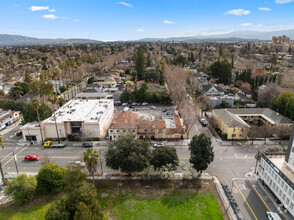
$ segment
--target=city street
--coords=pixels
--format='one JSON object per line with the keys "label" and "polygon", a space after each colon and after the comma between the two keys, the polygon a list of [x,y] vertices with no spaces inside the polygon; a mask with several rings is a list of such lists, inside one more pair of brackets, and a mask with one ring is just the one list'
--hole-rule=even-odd
{"label": "city street", "polygon": [[[205,172],[217,176],[221,183],[226,184],[232,188],[234,197],[239,207],[242,216],[246,219],[266,219],[265,213],[269,210],[269,206],[277,212],[277,209],[268,198],[265,202],[262,198],[253,187],[254,184],[257,188],[256,180],[252,180],[253,185],[245,178],[253,176],[256,161],[254,157],[258,149],[264,149],[263,145],[243,145],[235,141],[232,146],[230,142],[223,142],[219,139],[212,137],[209,131],[206,127],[202,127],[198,121],[197,121],[190,131],[191,137],[196,134],[204,133],[210,136],[214,147],[215,158],[208,168]],[[17,167],[19,172],[37,173],[41,166],[41,161],[24,161],[25,155],[32,154],[36,154],[41,157],[49,156],[52,163],[65,167],[71,161],[82,161],[82,156],[85,149],[81,147],[82,143],[77,142],[73,143],[68,143],[65,148],[57,149],[46,149],[40,145],[31,145],[19,141],[20,137],[14,136],[19,127],[15,125],[15,128],[7,133],[4,137],[5,148],[0,150],[0,159],[5,173],[16,175],[16,168],[12,153],[14,150],[17,160]],[[166,145],[176,146],[177,151],[180,161],[188,162],[190,157],[190,152],[187,145],[188,141],[182,142],[166,142]],[[109,141],[101,141],[95,142],[94,149],[99,151],[101,155],[103,172],[108,173],[118,172],[105,167],[105,154],[108,148]],[[160,117],[162,108],[157,108]],[[99,163],[98,172],[101,172],[101,167]],[[145,107],[147,112],[151,108]]]}

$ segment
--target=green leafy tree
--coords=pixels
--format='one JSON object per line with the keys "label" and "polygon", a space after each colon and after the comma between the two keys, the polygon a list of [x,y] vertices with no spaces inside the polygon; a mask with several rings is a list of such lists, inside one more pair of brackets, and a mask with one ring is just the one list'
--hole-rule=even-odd
{"label": "green leafy tree", "polygon": [[144,75],[146,70],[146,59],[144,53],[144,51],[142,47],[139,47],[137,52],[135,54],[135,69],[137,73],[138,80],[140,80],[144,79]]}
{"label": "green leafy tree", "polygon": [[228,85],[231,83],[232,73],[231,64],[226,60],[222,61],[218,60],[210,66],[209,73],[213,78],[216,78],[219,83],[223,83],[227,85]]}
{"label": "green leafy tree", "polygon": [[82,170],[81,166],[77,166],[69,165],[67,167],[64,184],[65,186],[65,192],[69,193],[73,192],[84,184],[82,183],[85,182],[87,178],[87,176],[85,172],[82,172]]}
{"label": "green leafy tree", "polygon": [[202,134],[193,136],[193,137],[189,145],[190,155],[190,162],[197,171],[201,174],[203,170],[206,170],[209,164],[213,161],[214,157],[213,147],[211,141],[209,137],[203,133]]}
{"label": "green leafy tree", "polygon": [[153,167],[158,170],[165,166],[169,164],[171,165],[173,170],[176,170],[179,163],[178,155],[177,154],[176,149],[171,147],[165,146],[157,148],[152,152],[152,154],[150,163],[154,166]]}
{"label": "green leafy tree", "polygon": [[61,192],[63,189],[65,177],[66,169],[54,164],[47,164],[40,169],[38,174],[37,177],[37,190],[44,194],[53,193],[55,194]]}
{"label": "green leafy tree", "polygon": [[94,174],[97,170],[99,159],[99,155],[97,151],[92,148],[87,148],[86,152],[84,152],[84,154],[83,158],[87,168],[92,177],[92,180],[94,184]]}
{"label": "green leafy tree", "polygon": [[[22,111],[23,117],[25,122],[31,122],[36,121],[38,120],[37,116],[37,112],[34,108],[32,104],[26,105],[25,103],[23,109],[22,107]],[[47,118],[51,117],[53,112],[52,111],[50,107],[45,103],[42,103],[39,109],[40,120],[44,120]]]}
{"label": "green leafy tree", "polygon": [[142,140],[135,140],[133,136],[129,135],[125,135],[127,136],[122,136],[115,142],[114,146],[110,147],[106,154],[106,166],[110,167],[111,169],[118,170],[129,173],[130,176],[132,172],[140,172],[149,166],[150,154],[149,144]]}
{"label": "green leafy tree", "polygon": [[291,119],[292,120],[294,120],[294,93],[291,91],[288,91],[284,92],[277,98],[272,99],[271,108],[275,110],[284,116],[285,116]]}
{"label": "green leafy tree", "polygon": [[0,89],[0,96],[4,96],[5,94],[3,89]]}
{"label": "green leafy tree", "polygon": [[67,199],[66,197],[64,198],[59,199],[61,200],[56,200],[50,207],[47,211],[45,217],[46,220],[68,220],[70,216],[70,214],[68,210],[67,209]]}
{"label": "green leafy tree", "polygon": [[23,92],[22,88],[19,86],[13,86],[10,90],[10,96],[16,99],[20,98],[24,93]]}
{"label": "green leafy tree", "polygon": [[95,78],[96,77],[92,76],[88,79],[88,84],[92,84],[95,80]]}
{"label": "green leafy tree", "polygon": [[92,212],[91,211],[89,207],[82,202],[80,202],[77,207],[77,209],[75,213],[74,220],[79,220],[84,219],[91,220],[95,220],[97,219],[96,215]]}
{"label": "green leafy tree", "polygon": [[8,182],[8,186],[5,189],[4,194],[9,197],[11,197],[16,205],[22,205],[28,202],[34,198],[35,196],[35,191],[37,186],[37,182],[35,176],[29,177],[25,174],[19,174],[16,178]]}

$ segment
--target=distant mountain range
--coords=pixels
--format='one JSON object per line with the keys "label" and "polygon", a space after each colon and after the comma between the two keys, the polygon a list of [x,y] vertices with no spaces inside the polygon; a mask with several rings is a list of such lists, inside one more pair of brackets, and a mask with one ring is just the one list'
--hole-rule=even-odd
{"label": "distant mountain range", "polygon": [[[225,41],[234,42],[239,41],[237,42],[248,41],[260,41],[271,40],[273,36],[280,36],[285,35],[294,40],[294,29],[288,29],[290,30],[270,31],[237,31],[224,34],[204,36],[181,37],[163,38],[146,38],[138,40],[131,42],[158,42],[156,41],[165,42],[199,42],[204,41],[209,42],[207,41],[221,42]],[[55,39],[44,39],[28,37],[17,35],[0,34],[0,46],[10,46],[33,45],[57,45],[80,44],[96,44],[103,43],[102,41],[87,39],[65,39],[61,38]]]}
{"label": "distant mountain range", "polygon": [[69,45],[76,44],[95,44],[102,43],[102,41],[93,40],[89,39],[65,39],[61,38],[55,39],[42,39],[17,35],[0,34],[0,46],[22,46],[29,45],[27,46],[34,45],[66,45],[71,44]]}

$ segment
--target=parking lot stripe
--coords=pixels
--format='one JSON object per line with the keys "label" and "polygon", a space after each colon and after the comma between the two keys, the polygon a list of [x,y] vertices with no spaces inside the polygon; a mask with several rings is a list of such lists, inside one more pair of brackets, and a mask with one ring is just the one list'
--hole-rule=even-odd
{"label": "parking lot stripe", "polygon": [[238,185],[235,180],[234,178],[233,181],[237,188],[243,198],[245,202],[249,208],[255,219],[258,220],[251,207],[247,201],[245,197],[241,191]]}
{"label": "parking lot stripe", "polygon": [[264,204],[265,205],[269,212],[271,212],[271,210],[268,206],[264,200],[253,185],[249,180],[247,180],[256,193]]}

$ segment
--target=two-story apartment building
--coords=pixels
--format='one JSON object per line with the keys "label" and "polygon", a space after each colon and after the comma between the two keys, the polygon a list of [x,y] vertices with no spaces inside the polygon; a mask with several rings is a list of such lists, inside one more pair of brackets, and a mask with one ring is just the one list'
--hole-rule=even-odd
{"label": "two-story apartment building", "polygon": [[102,86],[105,91],[117,91],[118,89],[116,80],[112,76],[104,75],[106,76],[101,76],[97,78],[96,79],[97,82]]}
{"label": "two-story apartment building", "polygon": [[221,129],[222,133],[227,134],[227,139],[245,140],[247,139],[249,130],[250,130],[250,125],[265,125],[269,127],[282,128],[292,128],[292,121],[269,108],[241,108],[239,109],[215,109],[212,111],[213,117],[217,120],[218,126]]}

